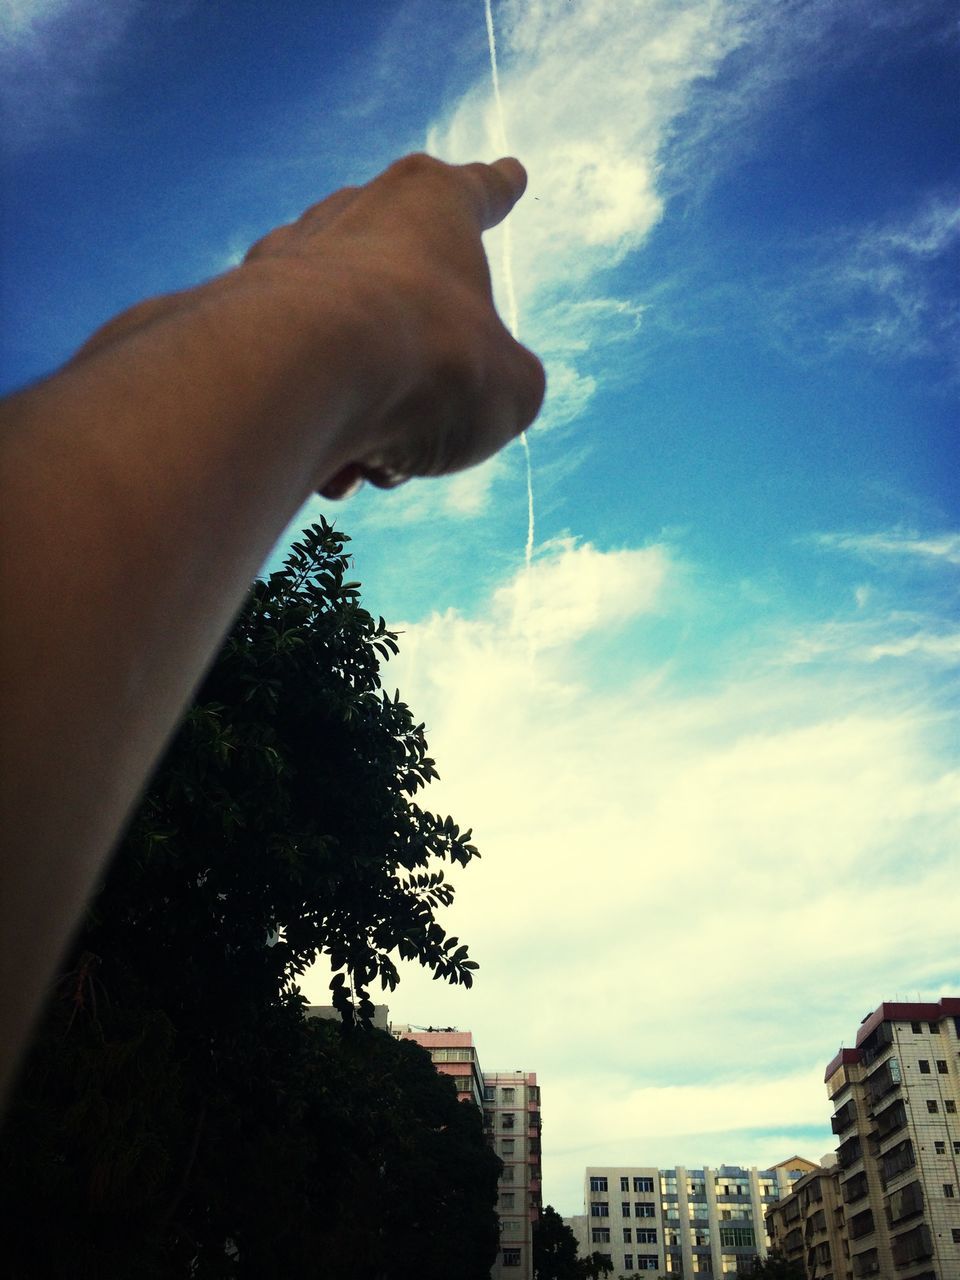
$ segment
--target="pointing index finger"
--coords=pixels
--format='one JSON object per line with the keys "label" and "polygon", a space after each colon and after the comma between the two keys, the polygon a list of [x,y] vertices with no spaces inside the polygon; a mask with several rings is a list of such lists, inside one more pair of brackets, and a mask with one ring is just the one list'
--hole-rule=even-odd
{"label": "pointing index finger", "polygon": [[527,184],[527,173],[520,161],[512,157],[504,157],[490,164],[474,163],[461,166],[461,170],[469,176],[477,197],[476,206],[482,231],[496,226],[506,217],[523,194]]}

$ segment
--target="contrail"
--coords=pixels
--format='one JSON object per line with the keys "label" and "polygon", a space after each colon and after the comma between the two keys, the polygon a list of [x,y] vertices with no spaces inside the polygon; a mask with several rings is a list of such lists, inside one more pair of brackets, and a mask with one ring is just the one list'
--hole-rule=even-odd
{"label": "contrail", "polygon": [[[499,82],[495,31],[490,0],[484,0],[491,74],[499,131],[498,143],[501,155],[510,154],[506,133],[505,120]],[[511,229],[509,218],[502,224],[502,272],[506,287],[507,299],[508,327],[513,337],[519,341],[519,319],[513,273]],[[531,456],[526,432],[521,432],[520,439],[525,454],[528,509],[528,523],[525,556],[526,569],[530,569],[533,553],[535,530]]]}

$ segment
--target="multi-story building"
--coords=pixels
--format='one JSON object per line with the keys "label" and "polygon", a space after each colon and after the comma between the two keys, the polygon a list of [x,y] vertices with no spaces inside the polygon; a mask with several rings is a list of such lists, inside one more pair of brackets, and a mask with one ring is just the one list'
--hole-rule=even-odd
{"label": "multi-story building", "polygon": [[768,1208],[766,1215],[768,1239],[789,1261],[801,1264],[809,1280],[846,1280],[849,1269],[849,1246],[845,1230],[845,1218],[840,1186],[841,1170],[834,1155],[823,1157],[821,1166],[806,1174],[795,1183],[790,1194]]}
{"label": "multi-story building", "polygon": [[748,1273],[756,1256],[766,1257],[767,1247],[764,1213],[769,1205],[789,1193],[793,1184],[818,1166],[800,1157],[794,1157],[766,1170],[736,1166],[661,1169],[641,1166],[586,1168],[584,1190],[585,1215],[567,1221],[577,1237],[582,1257],[595,1251],[609,1255],[616,1275],[640,1271],[679,1275]]}
{"label": "multi-story building", "polygon": [[479,1109],[482,1103],[483,1091],[483,1078],[476,1049],[473,1043],[472,1033],[459,1031],[454,1028],[437,1029],[433,1028],[416,1028],[398,1025],[393,1027],[393,1033],[396,1038],[413,1040],[429,1051],[431,1058],[438,1073],[451,1077],[456,1085],[459,1099],[472,1101]]}
{"label": "multi-story building", "polygon": [[826,1069],[825,1080],[833,1110],[832,1126],[840,1141],[837,1153],[850,1257],[848,1270],[835,1270],[834,1280],[877,1275],[883,1280],[960,1280],[960,998],[944,998],[937,1002],[885,1002],[863,1020],[853,1049],[841,1049]]}
{"label": "multi-story building", "polygon": [[492,1280],[531,1280],[533,1274],[532,1233],[542,1208],[541,1132],[540,1093],[536,1073],[517,1071],[485,1072],[483,1079],[483,1109],[484,1127],[494,1148],[504,1165],[500,1180],[497,1211],[500,1219],[501,1250],[491,1274]]}
{"label": "multi-story building", "polygon": [[535,1073],[519,1071],[482,1072],[471,1033],[452,1029],[420,1028],[395,1025],[392,1032],[397,1038],[412,1039],[429,1051],[437,1071],[454,1078],[460,1099],[472,1101],[482,1110],[484,1131],[504,1166],[499,1182],[497,1211],[500,1221],[500,1250],[490,1278],[497,1280],[533,1280],[532,1233],[541,1209],[541,1129],[540,1092]]}

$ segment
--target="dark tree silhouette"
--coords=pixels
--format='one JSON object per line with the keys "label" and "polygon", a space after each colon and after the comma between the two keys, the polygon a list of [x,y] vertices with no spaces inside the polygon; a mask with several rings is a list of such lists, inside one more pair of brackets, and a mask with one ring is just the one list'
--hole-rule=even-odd
{"label": "dark tree silhouette", "polygon": [[[388,1265],[384,1231],[395,1240],[430,1207],[474,1252],[451,1259],[436,1238],[446,1231],[434,1217],[416,1252],[418,1277],[481,1276],[495,1252],[496,1159],[483,1147],[478,1117],[460,1106],[420,1049],[398,1045],[366,1027],[373,983],[392,990],[398,979],[394,955],[416,960],[447,981],[470,985],[476,965],[435,916],[454,897],[442,864],[467,864],[477,852],[452,820],[424,812],[413,799],[436,774],[422,730],[398,696],[382,692],[379,664],[397,650],[396,637],[361,607],[344,552],[345,537],[323,522],[306,531],[279,573],[256,583],[144,797],[59,976],[7,1117],[0,1159],[0,1185],[6,1220],[4,1273],[13,1276],[115,1277],[356,1275],[384,1280],[408,1275],[399,1259]],[[346,1031],[306,1023],[296,980],[321,952],[333,968],[332,994],[347,1023]]]}

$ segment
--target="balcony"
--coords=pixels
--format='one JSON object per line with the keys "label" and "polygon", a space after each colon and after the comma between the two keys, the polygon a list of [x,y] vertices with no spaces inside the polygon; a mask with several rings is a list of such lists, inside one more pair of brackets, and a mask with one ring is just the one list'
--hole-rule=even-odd
{"label": "balcony", "polygon": [[865,1066],[869,1066],[886,1051],[893,1042],[893,1031],[892,1024],[888,1022],[882,1022],[876,1029],[863,1043],[860,1047],[861,1059]]}
{"label": "balcony", "polygon": [[831,1127],[834,1134],[840,1135],[855,1124],[857,1118],[855,1105],[851,1099],[837,1110],[831,1119]]}
{"label": "balcony", "polygon": [[853,1256],[851,1260],[854,1276],[858,1278],[879,1274],[880,1268],[878,1250],[874,1248]]}
{"label": "balcony", "polygon": [[914,1167],[916,1162],[912,1142],[908,1138],[884,1153],[881,1162],[881,1179],[882,1184],[885,1190],[888,1183],[905,1171]]}
{"label": "balcony", "polygon": [[842,1184],[842,1197],[845,1204],[849,1205],[863,1198],[868,1192],[868,1185],[865,1173],[859,1172]]}
{"label": "balcony", "polygon": [[886,1213],[888,1222],[892,1225],[923,1211],[924,1201],[922,1185],[918,1180],[891,1194],[886,1205]]}
{"label": "balcony", "polygon": [[922,1223],[892,1240],[892,1251],[894,1263],[897,1267],[902,1267],[914,1262],[920,1261],[931,1257],[933,1252],[931,1231],[925,1223]]}
{"label": "balcony", "polygon": [[861,1142],[859,1136],[855,1135],[842,1144],[837,1151],[838,1162],[843,1170],[848,1168],[861,1158],[862,1154]]}
{"label": "balcony", "polygon": [[878,1143],[884,1140],[906,1124],[906,1111],[904,1103],[901,1099],[897,1099],[894,1103],[875,1116],[877,1139]]}
{"label": "balcony", "polygon": [[875,1228],[872,1210],[868,1209],[853,1216],[849,1222],[849,1234],[851,1239],[857,1239],[873,1232]]}
{"label": "balcony", "polygon": [[875,1107],[877,1103],[893,1089],[899,1086],[901,1082],[901,1074],[899,1062],[894,1057],[886,1061],[868,1077],[867,1086],[871,1106]]}

